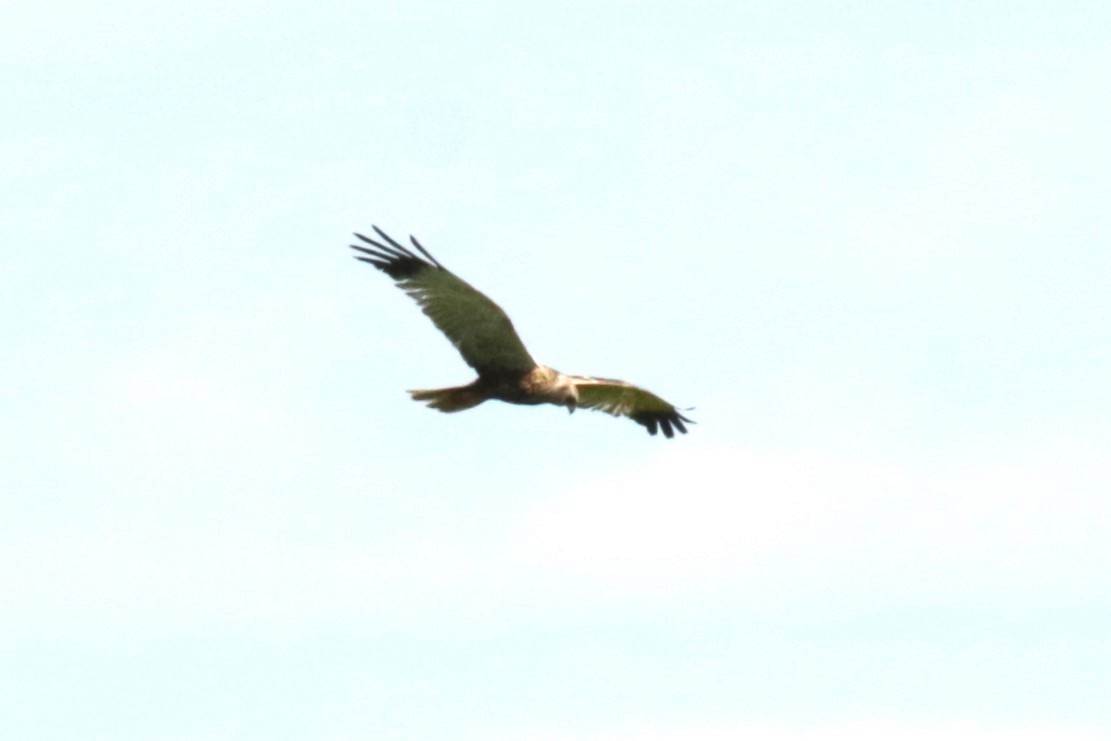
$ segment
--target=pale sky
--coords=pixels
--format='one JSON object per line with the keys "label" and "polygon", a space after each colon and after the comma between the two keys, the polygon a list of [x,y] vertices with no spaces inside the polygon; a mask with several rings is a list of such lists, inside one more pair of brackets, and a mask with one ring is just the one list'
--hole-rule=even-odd
{"label": "pale sky", "polygon": [[[1101,2],[320,3],[27,3],[0,12],[5,109],[0,119],[0,264],[5,286],[0,325],[0,737],[16,739],[369,739],[1035,741],[1111,738],[1111,75],[1111,6]],[[627,378],[692,411],[691,434],[669,441],[602,414],[494,404],[449,417],[411,402],[403,390],[467,383],[472,373],[411,301],[378,272],[349,258],[350,235],[375,223],[400,239],[414,233],[441,262],[502,304],[537,359],[566,372]]]}

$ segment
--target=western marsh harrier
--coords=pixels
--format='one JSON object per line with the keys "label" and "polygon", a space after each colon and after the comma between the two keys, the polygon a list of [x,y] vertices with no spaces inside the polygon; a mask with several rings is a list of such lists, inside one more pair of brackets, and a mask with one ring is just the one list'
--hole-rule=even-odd
{"label": "western marsh harrier", "polygon": [[358,233],[354,234],[366,245],[349,245],[361,254],[356,258],[371,264],[388,275],[415,300],[439,330],[444,333],[479,377],[468,385],[449,388],[409,391],[413,399],[443,412],[456,412],[471,408],[491,399],[530,405],[548,403],[567,407],[571,413],[579,406],[629,418],[643,426],[654,436],[659,428],[670,439],[676,430],[686,434],[684,422],[692,423],[671,404],[645,390],[621,380],[566,375],[536,362],[530,355],[505,312],[490,299],[442,266],[412,235],[410,239],[419,256],[374,226],[381,242]]}

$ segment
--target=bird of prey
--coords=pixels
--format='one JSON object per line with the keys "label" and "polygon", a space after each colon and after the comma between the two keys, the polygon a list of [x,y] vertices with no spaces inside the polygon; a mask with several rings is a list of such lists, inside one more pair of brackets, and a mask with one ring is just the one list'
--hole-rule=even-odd
{"label": "bird of prey", "polygon": [[450,413],[470,409],[490,399],[528,405],[547,403],[567,407],[571,413],[579,406],[629,418],[655,435],[659,429],[670,439],[676,430],[686,434],[684,423],[693,423],[674,406],[648,391],[621,380],[567,375],[534,361],[505,313],[497,304],[440,264],[412,235],[410,239],[419,256],[374,225],[379,241],[358,233],[354,234],[363,244],[350,244],[358,259],[371,264],[394,280],[398,286],[411,296],[479,376],[472,383],[458,387],[408,391],[414,400],[427,403],[431,408]]}

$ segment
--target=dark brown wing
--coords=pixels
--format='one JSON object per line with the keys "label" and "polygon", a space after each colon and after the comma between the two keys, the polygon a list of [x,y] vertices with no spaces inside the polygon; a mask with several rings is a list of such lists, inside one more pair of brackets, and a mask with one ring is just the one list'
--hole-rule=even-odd
{"label": "dark brown wing", "polygon": [[694,422],[680,414],[676,407],[648,391],[623,381],[611,379],[575,376],[571,376],[579,397],[578,406],[602,411],[615,416],[625,416],[646,427],[650,435],[655,435],[660,428],[667,438],[672,438],[676,429],[683,434],[687,432],[683,422],[694,424]]}
{"label": "dark brown wing", "polygon": [[410,235],[411,244],[420,252],[421,257],[396,242],[375,225],[374,230],[384,243],[356,233],[356,237],[371,247],[352,244],[351,248],[365,254],[356,258],[371,264],[388,275],[407,293],[413,297],[439,330],[445,334],[469,365],[480,374],[506,372],[526,372],[537,365],[526,349],[505,312],[494,302],[441,265]]}

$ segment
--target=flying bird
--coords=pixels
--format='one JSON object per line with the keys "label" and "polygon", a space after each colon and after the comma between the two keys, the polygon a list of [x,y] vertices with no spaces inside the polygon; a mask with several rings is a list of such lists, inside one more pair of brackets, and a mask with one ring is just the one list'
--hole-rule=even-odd
{"label": "flying bird", "polygon": [[465,386],[408,391],[414,401],[427,402],[428,407],[449,413],[470,409],[490,399],[529,406],[545,403],[567,407],[570,413],[579,407],[602,411],[612,415],[628,417],[655,435],[659,429],[670,439],[676,431],[687,433],[684,423],[693,423],[674,406],[648,391],[621,380],[563,374],[532,359],[506,313],[497,304],[440,264],[412,235],[410,239],[419,256],[374,226],[380,241],[355,233],[364,244],[349,245],[359,253],[356,257],[382,271],[415,300],[440,331],[450,340],[468,365],[478,372],[478,378]]}

